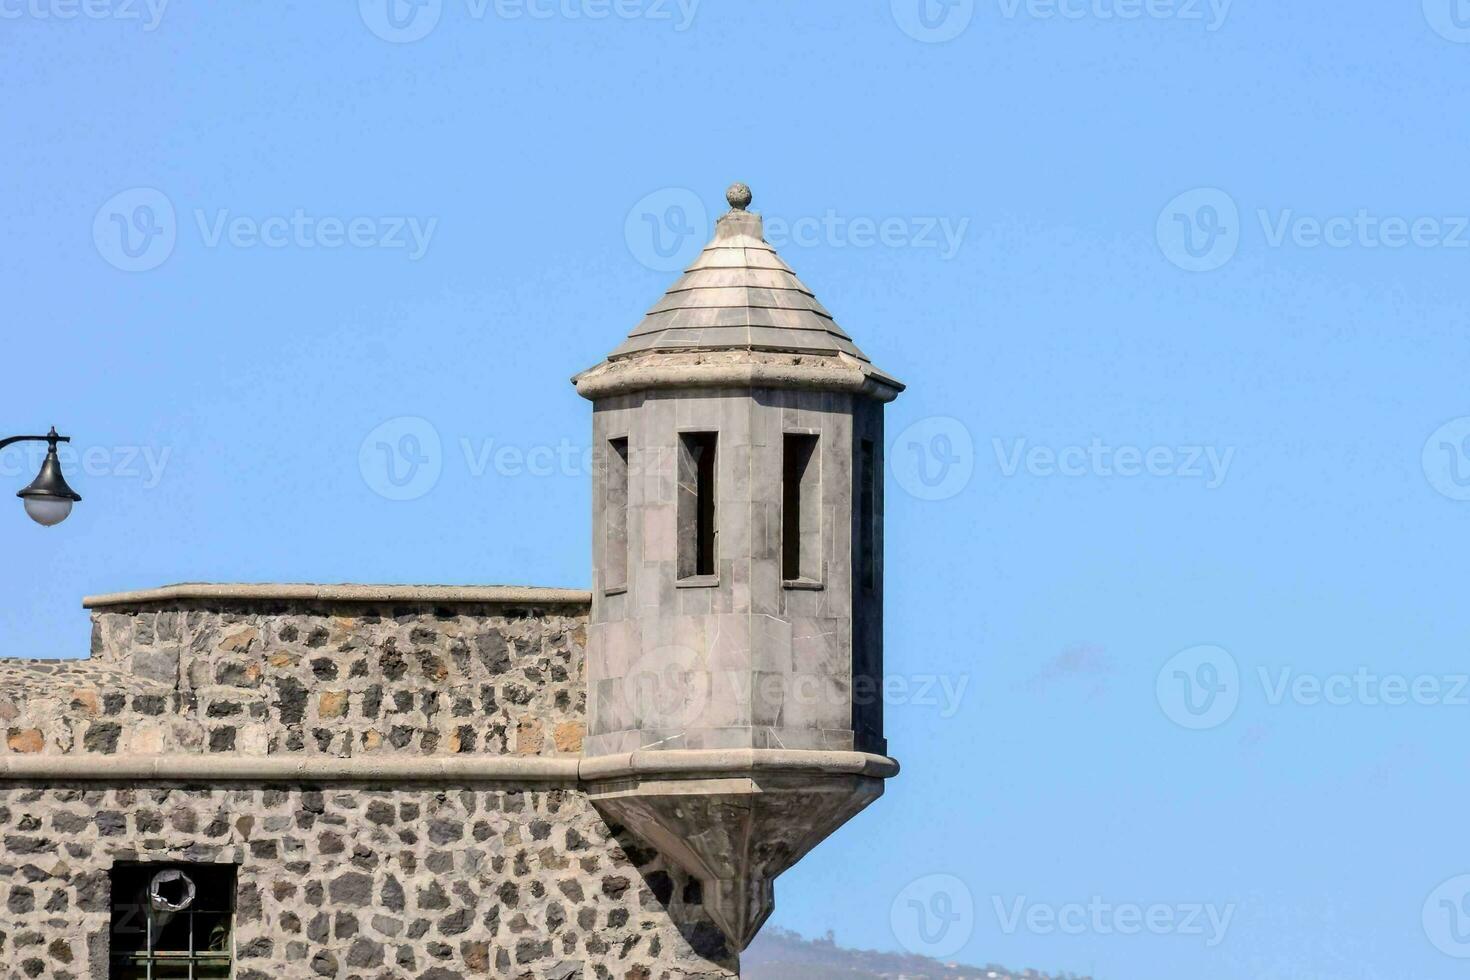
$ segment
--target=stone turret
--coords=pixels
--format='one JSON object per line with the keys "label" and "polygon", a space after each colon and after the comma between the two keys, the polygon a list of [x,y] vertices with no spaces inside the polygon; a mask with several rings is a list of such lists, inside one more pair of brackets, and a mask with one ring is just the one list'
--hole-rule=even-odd
{"label": "stone turret", "polygon": [[738,949],[745,947],[773,909],[772,880],[882,792],[882,780],[898,771],[884,742],[881,705],[883,561],[883,407],[903,386],[877,369],[764,239],[748,188],[736,183],[727,194],[730,206],[701,255],[604,362],[574,378],[579,393],[594,403],[594,585],[587,658],[588,727],[582,772],[600,809],[704,881],[706,905]]}

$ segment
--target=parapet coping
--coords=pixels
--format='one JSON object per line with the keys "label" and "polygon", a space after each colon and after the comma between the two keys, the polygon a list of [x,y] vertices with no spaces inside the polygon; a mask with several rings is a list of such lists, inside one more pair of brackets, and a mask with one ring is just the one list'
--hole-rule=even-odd
{"label": "parapet coping", "polygon": [[894,400],[905,387],[901,382],[844,353],[836,356],[796,355],[763,351],[717,351],[649,352],[603,362],[573,377],[572,381],[580,395],[591,400],[658,388],[791,388],[853,392],[885,403]]}
{"label": "parapet coping", "polygon": [[898,762],[890,757],[870,753],[833,750],[747,749],[717,749],[713,750],[646,750],[581,759],[579,776],[584,782],[633,777],[649,778],[736,774],[754,772],[814,772],[833,775],[858,775],[889,778],[898,774]]}
{"label": "parapet coping", "polygon": [[157,588],[86,596],[82,606],[90,609],[187,600],[279,600],[377,603],[392,602],[417,603],[459,603],[525,605],[591,605],[591,592],[582,590],[523,586],[487,585],[481,586],[321,584],[180,583]]}
{"label": "parapet coping", "polygon": [[246,782],[275,783],[463,784],[481,782],[570,784],[632,777],[659,778],[731,777],[759,772],[798,772],[890,778],[898,773],[898,762],[885,756],[857,752],[790,750],[670,750],[646,751],[586,759],[493,756],[349,758],[286,755],[247,757],[212,754],[190,755],[0,755],[0,781],[78,781],[120,783],[188,782],[209,784]]}

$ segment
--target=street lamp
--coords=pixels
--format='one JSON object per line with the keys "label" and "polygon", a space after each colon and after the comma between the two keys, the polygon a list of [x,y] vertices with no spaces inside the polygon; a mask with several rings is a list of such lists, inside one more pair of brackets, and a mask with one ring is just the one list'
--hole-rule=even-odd
{"label": "street lamp", "polygon": [[49,448],[38,475],[32,483],[17,494],[22,499],[26,513],[37,523],[47,527],[58,524],[68,516],[75,502],[82,498],[69,487],[62,474],[56,446],[60,442],[70,442],[70,437],[60,436],[53,426],[46,436],[14,436],[0,440],[0,451],[14,443],[30,441],[47,441]]}

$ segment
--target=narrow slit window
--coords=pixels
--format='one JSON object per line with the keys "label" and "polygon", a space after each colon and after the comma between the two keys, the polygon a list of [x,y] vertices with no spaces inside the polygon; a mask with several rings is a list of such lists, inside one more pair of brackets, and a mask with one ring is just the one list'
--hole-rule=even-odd
{"label": "narrow slit window", "polygon": [[716,528],[716,479],[717,435],[712,432],[689,432],[680,434],[677,513],[678,535],[678,578],[712,576],[716,574],[717,533]]}
{"label": "narrow slit window", "polygon": [[628,531],[628,438],[610,439],[606,459],[604,513],[604,591],[614,591],[627,588]]}
{"label": "narrow slit window", "polygon": [[874,441],[864,439],[859,444],[859,549],[860,579],[863,589],[871,591],[875,588],[876,564],[876,498],[877,490],[876,451]]}
{"label": "narrow slit window", "polygon": [[811,434],[786,433],[783,439],[782,573],[785,580],[819,581],[821,577],[820,480],[820,458],[818,452],[818,436]]}

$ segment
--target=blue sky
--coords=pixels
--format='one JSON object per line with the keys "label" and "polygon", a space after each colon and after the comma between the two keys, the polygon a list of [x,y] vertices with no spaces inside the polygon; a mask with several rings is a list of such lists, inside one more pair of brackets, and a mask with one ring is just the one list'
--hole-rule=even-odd
{"label": "blue sky", "polygon": [[[86,652],[82,594],[189,580],[588,583],[589,483],[580,459],[590,412],[566,380],[612,348],[672,279],[679,248],[698,247],[731,179],[749,182],[785,257],[875,361],[911,386],[889,409],[887,666],[899,684],[888,713],[890,746],[907,767],[886,797],[779,882],[776,923],[855,944],[1130,979],[1437,978],[1462,975],[1470,946],[1470,857],[1464,843],[1467,632],[1463,561],[1470,497],[1464,86],[1470,74],[1470,11],[1440,0],[1396,4],[1175,0],[899,0],[789,3],[721,0],[433,0],[390,17],[381,2],[222,5],[134,0],[3,0],[0,5],[5,421],[8,432],[58,427],[76,438],[67,476],[86,499],[59,528],[33,527],[16,504],[1,533],[4,653],[69,657]],[[18,490],[40,461],[10,451],[0,469]]]}

